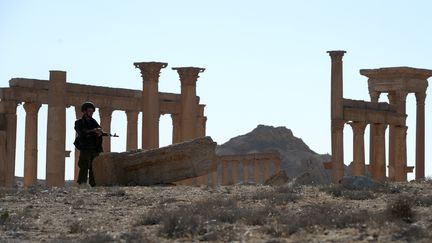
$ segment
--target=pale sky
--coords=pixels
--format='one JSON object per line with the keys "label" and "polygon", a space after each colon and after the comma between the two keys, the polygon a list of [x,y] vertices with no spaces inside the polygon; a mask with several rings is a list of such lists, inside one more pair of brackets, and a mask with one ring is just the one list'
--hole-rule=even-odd
{"label": "pale sky", "polygon": [[[330,153],[330,59],[326,51],[340,49],[348,51],[344,59],[344,98],[369,100],[366,78],[359,74],[359,69],[399,66],[407,66],[432,69],[432,3],[428,1],[372,1],[271,1],[197,1],[56,1],[40,0],[28,1],[0,0],[0,87],[7,87],[10,79],[16,77],[48,79],[49,70],[67,70],[67,82],[134,89],[143,88],[139,71],[132,66],[135,61],[163,61],[170,65],[160,73],[159,91],[180,93],[180,83],[176,73],[170,67],[183,66],[195,66],[207,68],[197,83],[197,93],[206,106],[207,134],[220,144],[235,136],[249,132],[259,124],[288,127],[317,153]],[[407,99],[408,127],[408,165],[414,165],[415,151],[415,98],[412,93]],[[113,115],[112,131],[122,136],[112,140],[112,151],[124,151],[126,136],[126,117],[123,111],[116,111]],[[45,178],[46,126],[47,107],[43,106],[39,113],[39,178]],[[23,176],[24,126],[25,112],[18,106],[18,129],[16,175]],[[426,175],[432,176],[431,127],[430,119],[432,103],[430,95],[426,100]],[[161,146],[171,144],[171,116],[162,116],[160,128]],[[74,133],[73,129],[74,113],[72,108],[67,110],[67,132],[66,150],[73,150]],[[350,126],[345,126],[345,163],[352,161],[352,134]],[[73,177],[73,157],[66,159],[66,180]],[[366,131],[366,149],[369,135]]]}

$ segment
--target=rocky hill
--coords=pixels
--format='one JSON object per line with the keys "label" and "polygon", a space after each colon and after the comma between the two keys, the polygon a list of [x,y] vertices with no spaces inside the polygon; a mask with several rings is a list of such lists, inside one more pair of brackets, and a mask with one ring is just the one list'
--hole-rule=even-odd
{"label": "rocky hill", "polygon": [[309,148],[301,139],[294,136],[291,130],[284,127],[277,127],[261,125],[257,125],[259,126],[249,133],[231,139],[227,142],[219,146],[215,152],[219,155],[243,154],[261,152],[278,151],[282,157],[282,169],[286,171],[287,175],[291,178],[300,177],[298,176],[306,177],[310,180],[316,183],[326,183],[330,181],[330,176],[323,166],[323,162],[327,162],[331,160],[330,155],[326,154],[322,155],[318,154]]}

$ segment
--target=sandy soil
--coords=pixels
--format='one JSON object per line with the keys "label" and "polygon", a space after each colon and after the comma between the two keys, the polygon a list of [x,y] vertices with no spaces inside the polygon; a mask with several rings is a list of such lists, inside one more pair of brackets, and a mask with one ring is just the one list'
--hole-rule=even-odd
{"label": "sandy soil", "polygon": [[20,241],[43,242],[173,242],[210,241],[225,242],[229,241],[250,242],[421,242],[432,242],[432,182],[412,183],[388,184],[379,189],[361,191],[331,186],[314,187],[310,186],[290,187],[253,186],[199,187],[176,186],[134,187],[81,187],[49,188],[40,187],[25,189],[0,189],[0,242]]}

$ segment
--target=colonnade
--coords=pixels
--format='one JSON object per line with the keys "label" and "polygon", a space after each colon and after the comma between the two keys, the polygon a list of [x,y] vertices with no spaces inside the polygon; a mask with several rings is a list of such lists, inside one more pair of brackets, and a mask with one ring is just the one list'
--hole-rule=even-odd
{"label": "colonnade", "polygon": [[180,181],[175,184],[184,185],[210,185],[214,186],[223,185],[234,185],[240,182],[249,183],[261,184],[268,180],[271,176],[277,173],[281,170],[281,159],[280,154],[276,152],[272,153],[261,153],[234,155],[218,156],[216,163],[217,163],[216,170],[206,175],[201,176]]}
{"label": "colonnade", "polygon": [[[75,90],[79,86],[78,92],[71,92],[71,87],[66,81],[66,71],[50,71],[50,76],[46,90],[44,84],[37,84],[32,80],[28,82],[38,87],[34,91],[37,95],[33,96],[28,94],[22,95],[22,91],[14,86],[7,88],[0,89],[0,186],[12,187],[15,183],[15,166],[16,132],[17,121],[16,108],[19,103],[24,103],[24,109],[26,113],[25,123],[24,176],[24,186],[34,185],[37,180],[37,160],[38,146],[37,141],[38,133],[37,129],[38,111],[43,103],[48,104],[47,138],[46,153],[46,186],[63,186],[65,174],[65,159],[67,152],[65,147],[66,137],[66,107],[74,106],[77,120],[82,117],[81,104],[88,99],[93,102],[92,95],[80,95],[79,89],[99,89],[95,86],[77,85],[73,86]],[[196,82],[198,78],[198,73],[203,72],[204,68],[186,67],[173,69],[179,73],[182,88],[179,101],[172,100],[175,94],[163,94],[170,99],[161,101],[161,94],[158,90],[158,81],[161,68],[166,67],[167,63],[143,62],[134,64],[141,72],[143,78],[142,105],[137,107],[134,103],[136,98],[131,96],[130,105],[131,109],[120,108],[125,111],[127,119],[126,150],[133,150],[138,149],[138,116],[141,111],[143,117],[142,149],[151,149],[159,147],[159,116],[170,112],[173,119],[173,143],[176,143],[205,136],[205,128],[206,118],[204,114],[204,105],[198,103],[199,99],[196,95]],[[112,97],[108,93],[112,93],[111,88],[107,94],[96,93],[93,95],[103,102],[95,103],[99,110],[100,124],[103,130],[107,132],[111,132],[111,120],[113,111],[120,109],[111,101]],[[104,152],[111,152],[111,142],[110,137],[105,137],[103,141]],[[77,179],[79,151],[75,149],[75,179]],[[100,88],[104,91],[109,88]],[[159,107],[168,107],[163,110]],[[21,99],[16,97],[25,96]],[[117,99],[126,100],[121,97]]]}
{"label": "colonnade", "polygon": [[[425,95],[428,84],[427,80],[432,74],[432,70],[419,69],[406,67],[402,67],[360,70],[360,73],[368,77],[369,90],[371,102],[343,99],[343,92],[342,57],[346,51],[329,51],[332,63],[331,68],[331,110],[332,162],[325,167],[332,170],[332,181],[339,184],[344,175],[344,163],[343,132],[344,126],[347,122],[353,129],[353,159],[351,174],[356,176],[365,175],[367,170],[375,180],[385,180],[387,176],[386,149],[386,131],[389,126],[389,158],[388,171],[389,179],[395,181],[407,181],[407,172],[412,172],[413,167],[407,166],[407,146],[406,141],[407,133],[405,104],[407,93],[415,92],[417,99],[416,144],[416,179],[424,179],[424,136],[425,132],[424,109]],[[364,133],[367,125],[370,125],[370,152],[369,165],[365,165]],[[379,95],[384,92],[389,92],[389,103],[379,102]]]}

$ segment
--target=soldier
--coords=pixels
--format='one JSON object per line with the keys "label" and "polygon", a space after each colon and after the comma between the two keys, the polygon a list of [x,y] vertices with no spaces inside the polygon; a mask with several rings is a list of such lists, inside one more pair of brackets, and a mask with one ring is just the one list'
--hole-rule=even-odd
{"label": "soldier", "polygon": [[89,183],[91,187],[95,186],[95,184],[92,167],[92,161],[103,151],[102,146],[102,136],[108,136],[108,133],[103,132],[100,126],[96,120],[92,118],[95,108],[94,104],[91,102],[86,102],[81,105],[81,110],[83,114],[82,118],[77,120],[74,128],[78,135],[74,143],[76,147],[80,150],[80,155],[78,165],[80,169],[77,183],[81,185],[87,183],[87,176],[89,176]]}

